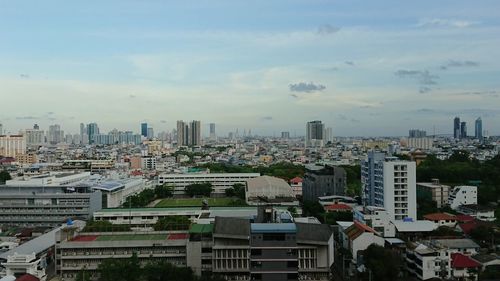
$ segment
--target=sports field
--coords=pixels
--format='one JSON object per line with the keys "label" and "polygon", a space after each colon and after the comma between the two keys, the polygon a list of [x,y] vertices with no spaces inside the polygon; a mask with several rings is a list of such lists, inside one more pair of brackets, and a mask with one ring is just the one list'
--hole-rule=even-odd
{"label": "sports field", "polygon": [[209,206],[214,207],[235,206],[235,204],[238,200],[233,198],[188,198],[174,199],[168,198],[170,199],[164,199],[154,206],[164,208],[169,207],[202,207],[202,201],[205,199],[208,201]]}

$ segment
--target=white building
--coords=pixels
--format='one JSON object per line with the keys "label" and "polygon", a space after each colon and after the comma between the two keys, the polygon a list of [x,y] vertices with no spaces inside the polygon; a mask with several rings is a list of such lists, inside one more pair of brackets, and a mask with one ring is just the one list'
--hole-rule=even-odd
{"label": "white building", "polygon": [[211,183],[213,187],[213,193],[216,194],[221,195],[225,194],[225,190],[232,187],[235,183],[245,184],[246,180],[260,176],[260,173],[216,173],[202,174],[189,173],[185,174],[167,174],[159,175],[158,180],[159,185],[168,184],[174,186],[174,195],[185,195],[185,187],[192,184]]}
{"label": "white building", "polygon": [[384,238],[380,237],[373,229],[357,221],[354,222],[354,223],[342,232],[342,239],[343,247],[347,249],[351,252],[353,258],[352,262],[355,266],[357,263],[358,253],[367,249],[372,244],[378,245],[383,247],[385,243]]}
{"label": "white building", "polygon": [[25,136],[21,135],[0,135],[0,156],[9,157],[14,157],[14,158],[19,154],[25,154],[26,152],[26,141]]}
{"label": "white building", "polygon": [[146,188],[146,181],[141,178],[131,178],[129,179],[123,179],[112,181],[106,181],[92,187],[93,190],[100,190],[103,194],[103,208],[116,208],[121,206],[125,201],[127,197],[138,193],[142,191]]}
{"label": "white building", "polygon": [[416,202],[416,162],[402,161],[395,157],[386,157],[384,153],[370,151],[366,159],[362,162],[362,170],[363,200],[365,206],[370,206],[383,207],[390,215],[391,219],[398,220],[402,220],[405,218],[417,219]]}
{"label": "white building", "polygon": [[144,170],[156,170],[157,162],[155,157],[142,157],[141,160],[141,168]]}
{"label": "white building", "polygon": [[433,146],[433,138],[421,137],[419,138],[408,138],[407,141],[407,147],[410,148],[417,149],[430,150]]}
{"label": "white building", "polygon": [[452,209],[456,209],[460,206],[463,205],[476,205],[477,203],[477,187],[475,186],[458,186],[454,187],[449,196],[448,203]]}
{"label": "white building", "polygon": [[366,206],[361,209],[353,209],[353,219],[372,228],[380,235],[386,238],[389,237],[395,237],[396,232],[395,227],[391,222],[391,216],[384,208],[371,206]]}
{"label": "white building", "polygon": [[266,204],[271,201],[273,204],[294,205],[298,205],[298,203],[290,185],[282,179],[274,177],[268,176],[262,176],[246,180],[246,188],[245,197],[247,203],[251,205]]}
{"label": "white building", "polygon": [[90,172],[82,172],[80,173],[50,173],[37,176],[30,177],[16,178],[11,180],[5,181],[7,186],[15,187],[19,187],[26,186],[26,187],[33,186],[63,186],[77,183],[78,182],[89,180],[91,176]]}
{"label": "white building", "polygon": [[45,143],[45,135],[43,130],[35,129],[26,129],[24,133],[26,139],[26,143],[28,146],[31,145],[40,145]]}

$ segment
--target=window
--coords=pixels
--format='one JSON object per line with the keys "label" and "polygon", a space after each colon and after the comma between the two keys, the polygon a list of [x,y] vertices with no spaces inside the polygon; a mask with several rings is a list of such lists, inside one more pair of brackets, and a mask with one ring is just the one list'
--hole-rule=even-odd
{"label": "window", "polygon": [[286,235],[283,233],[264,233],[263,236],[263,241],[285,241],[285,239]]}
{"label": "window", "polygon": [[290,268],[294,268],[298,267],[298,261],[288,261],[287,263],[287,267]]}
{"label": "window", "polygon": [[251,255],[254,256],[258,256],[262,255],[262,250],[260,249],[252,249],[251,251]]}

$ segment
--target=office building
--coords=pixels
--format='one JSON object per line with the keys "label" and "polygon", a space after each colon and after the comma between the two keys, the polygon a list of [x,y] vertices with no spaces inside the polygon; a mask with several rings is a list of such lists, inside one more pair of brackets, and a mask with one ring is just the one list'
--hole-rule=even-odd
{"label": "office building", "polygon": [[177,123],[177,146],[188,146],[188,138],[189,132],[188,125],[181,120],[178,120]]}
{"label": "office building", "polygon": [[143,137],[147,137],[148,129],[148,124],[146,123],[141,123],[141,134]]}
{"label": "office building", "polygon": [[453,134],[455,139],[459,139],[460,137],[460,119],[459,117],[455,117],[454,120]]}
{"label": "office building", "polygon": [[125,201],[128,196],[134,195],[143,191],[146,187],[146,183],[144,179],[138,178],[130,178],[126,179],[112,180],[107,180],[94,185],[90,188],[95,191],[100,191],[103,196],[102,208],[117,208],[121,206]]}
{"label": "office building", "polygon": [[19,154],[25,154],[26,152],[26,141],[25,136],[21,135],[0,135],[0,156],[9,157],[14,157],[14,158]]}
{"label": "office building", "polygon": [[210,123],[209,126],[209,135],[211,140],[216,140],[216,127],[215,123]]}
{"label": "office building", "polygon": [[446,185],[440,184],[438,179],[434,179],[429,183],[417,183],[417,198],[426,198],[436,202],[437,208],[442,208],[448,203],[448,199],[450,190],[450,186]]}
{"label": "office building", "polygon": [[329,143],[328,142],[332,143],[333,141],[333,131],[331,127],[329,127],[325,129],[324,135],[324,139],[325,143]]}
{"label": "office building", "polygon": [[481,117],[480,117],[475,120],[475,138],[481,140],[483,140],[483,136],[482,121]]}
{"label": "office building", "polygon": [[316,120],[316,121],[307,122],[306,127],[306,135],[305,146],[308,147],[322,147],[324,144],[324,123],[323,125],[321,121]]}
{"label": "office building", "polygon": [[304,200],[317,201],[319,197],[335,195],[339,195],[341,196],[345,194],[346,184],[346,173],[344,169],[340,167],[329,165],[322,166],[314,165],[306,165],[306,171],[303,179],[302,192],[303,198]]}
{"label": "office building", "polygon": [[87,132],[89,144],[94,144],[96,140],[95,137],[95,135],[99,135],[100,133],[99,128],[97,124],[98,123],[91,123],[87,125]]}
{"label": "office building", "polygon": [[147,128],[147,138],[149,139],[153,139],[154,137],[154,131],[152,127],[148,127],[150,128]]}
{"label": "office building", "polygon": [[290,139],[290,133],[286,131],[287,132],[281,132],[281,138],[284,139]]}
{"label": "office building", "polygon": [[55,124],[50,126],[49,127],[47,138],[48,143],[52,144],[56,144],[61,143],[64,141],[64,131],[62,130],[61,129],[59,125]]}
{"label": "office building", "polygon": [[3,125],[4,124],[0,123],[0,135],[3,135]]}
{"label": "office building", "polygon": [[460,125],[460,138],[462,139],[466,139],[467,137],[467,129],[466,122],[461,122]]}
{"label": "office building", "polygon": [[158,184],[168,184],[174,186],[174,195],[181,195],[185,194],[185,187],[191,184],[202,183],[211,183],[213,188],[213,193],[216,195],[221,195],[225,194],[225,190],[232,187],[235,183],[246,184],[246,180],[260,176],[260,173],[219,173],[199,174],[189,173],[187,174],[164,174],[158,176]]}
{"label": "office building", "polygon": [[402,220],[406,218],[416,219],[416,162],[402,161],[395,157],[386,157],[384,153],[378,152],[370,151],[367,158],[362,163],[361,178],[362,182],[363,200],[365,206],[370,206],[383,207],[390,215],[391,219],[398,220]]}
{"label": "office building", "polygon": [[423,138],[427,136],[427,132],[423,130],[416,129],[413,129],[409,130],[409,138]]}

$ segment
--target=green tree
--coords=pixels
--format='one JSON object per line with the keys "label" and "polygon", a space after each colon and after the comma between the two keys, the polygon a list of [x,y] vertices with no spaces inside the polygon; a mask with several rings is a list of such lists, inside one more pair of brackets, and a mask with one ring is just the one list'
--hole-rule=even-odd
{"label": "green tree", "polygon": [[245,189],[245,185],[240,183],[236,183],[232,185],[235,192],[235,196],[242,200],[246,200],[245,196],[246,192]]}
{"label": "green tree", "polygon": [[186,186],[185,189],[186,194],[192,197],[197,196],[201,196],[210,197],[211,192],[213,191],[212,184],[210,183],[200,183],[198,184],[191,184]]}
{"label": "green tree", "polygon": [[77,274],[75,278],[75,281],[90,281],[91,279],[91,273],[88,271],[87,270],[85,266],[84,268],[80,270]]}
{"label": "green tree", "polygon": [[155,198],[158,199],[168,198],[173,196],[173,187],[167,184],[163,184],[165,185],[157,185],[154,190]]}
{"label": "green tree", "polygon": [[398,253],[375,244],[371,244],[364,252],[364,257],[365,265],[371,272],[372,276],[372,280],[379,280],[392,281],[401,280],[400,275],[401,273],[402,261]]}
{"label": "green tree", "polygon": [[107,221],[100,221],[88,220],[86,224],[82,231],[85,232],[107,232],[126,231],[130,231],[130,227],[127,225],[120,225],[112,224],[111,222]]}
{"label": "green tree", "polygon": [[325,212],[323,207],[319,202],[315,201],[311,201],[305,200],[302,205],[303,213],[306,216],[312,216],[317,218],[322,222],[324,222],[324,218]]}
{"label": "green tree", "polygon": [[353,221],[353,213],[349,211],[349,212],[343,211],[345,212],[328,212],[324,214],[325,221],[323,222],[326,224],[332,225],[337,224],[337,221]]}
{"label": "green tree", "polygon": [[1,172],[0,170],[0,183],[5,183],[7,180],[11,180],[12,179],[10,175],[6,170],[2,170]]}
{"label": "green tree", "polygon": [[133,253],[131,257],[127,259],[109,259],[105,260],[99,265],[97,270],[99,274],[99,281],[114,281],[118,280],[129,281],[136,281],[141,280],[142,273],[142,269],[138,258],[136,253]]}
{"label": "green tree", "polygon": [[226,189],[225,190],[225,195],[228,197],[234,197],[236,194],[235,190],[233,189],[235,188],[228,188]]}
{"label": "green tree", "polygon": [[191,223],[188,217],[184,216],[168,216],[166,217],[160,218],[155,224],[153,227],[155,231],[170,230],[188,230]]}

